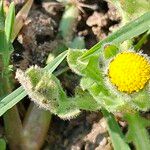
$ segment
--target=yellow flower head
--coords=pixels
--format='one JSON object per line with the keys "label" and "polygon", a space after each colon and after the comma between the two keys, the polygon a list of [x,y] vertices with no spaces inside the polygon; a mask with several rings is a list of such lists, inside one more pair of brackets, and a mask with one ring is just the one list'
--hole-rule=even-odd
{"label": "yellow flower head", "polygon": [[137,53],[131,52],[127,51],[129,52],[124,52],[117,55],[110,63],[108,70],[108,75],[112,84],[116,86],[119,91],[128,93],[129,94],[136,91],[137,92],[141,89],[143,89],[145,85],[148,81],[150,78],[150,64],[148,60],[143,56]]}

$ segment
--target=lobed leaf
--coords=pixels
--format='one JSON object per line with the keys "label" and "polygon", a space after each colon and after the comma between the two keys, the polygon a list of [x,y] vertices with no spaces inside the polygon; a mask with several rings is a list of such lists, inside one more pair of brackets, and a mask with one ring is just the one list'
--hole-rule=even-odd
{"label": "lobed leaf", "polygon": [[72,98],[77,107],[82,110],[92,111],[96,111],[100,109],[101,107],[96,101],[93,97],[88,91],[83,91],[82,89],[78,88],[77,88],[75,92],[75,97]]}
{"label": "lobed leaf", "polygon": [[80,63],[78,60],[79,57],[85,52],[87,51],[84,49],[69,49],[68,52],[67,57],[67,61],[69,66],[71,70],[75,72],[75,73],[79,75],[83,75],[83,70],[86,68],[84,67],[88,64],[83,63]]}
{"label": "lobed leaf", "polygon": [[[12,107],[26,96],[27,94],[24,90],[22,86],[20,87],[11,93],[0,101],[0,116],[4,114],[6,111]],[[63,60],[66,57],[67,51],[66,51],[62,53],[55,58],[52,62],[47,65],[45,69],[47,69],[51,74],[54,71]]]}
{"label": "lobed leaf", "polygon": [[[17,70],[16,77],[22,85],[25,90],[31,99],[33,101],[40,107],[50,111],[51,113],[55,114],[64,119],[68,119],[72,118],[77,115],[80,111],[77,106],[75,101],[72,100],[68,98],[61,85],[60,81],[52,74],[47,71],[49,70],[43,70],[43,69],[36,66],[31,66],[33,67],[28,68],[26,72],[20,71],[22,70]],[[38,77],[37,75],[38,73]]]}

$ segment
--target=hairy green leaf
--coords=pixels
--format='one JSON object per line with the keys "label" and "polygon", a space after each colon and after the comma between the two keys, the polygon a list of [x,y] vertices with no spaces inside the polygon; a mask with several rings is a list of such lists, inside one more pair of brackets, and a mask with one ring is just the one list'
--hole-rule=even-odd
{"label": "hairy green leaf", "polygon": [[73,99],[66,98],[68,99],[65,101],[60,101],[59,106],[56,113],[59,117],[66,120],[66,119],[70,119],[74,118],[80,114],[80,111],[76,104],[74,103]]}
{"label": "hairy green leaf", "polygon": [[[36,66],[32,66],[25,72],[18,70],[16,74],[16,77],[22,85],[31,99],[33,101],[40,107],[50,111],[51,113],[55,114],[64,119],[67,119],[72,118],[77,115],[80,111],[77,106],[75,102],[68,98],[61,85],[60,81],[52,74],[47,71],[49,70],[43,70],[43,69]],[[36,75],[37,73],[38,75],[38,76]]]}
{"label": "hairy green leaf", "polygon": [[[20,87],[4,98],[0,101],[0,116],[4,114],[6,111],[12,107],[26,96],[27,94],[24,90],[22,86]],[[55,58],[52,62],[47,65],[45,69],[46,69],[50,72],[48,73],[52,73],[58,66],[63,60],[66,57],[67,51],[66,51],[62,53]]]}
{"label": "hairy green leaf", "polygon": [[107,60],[108,59],[115,56],[118,52],[119,51],[118,47],[117,47],[114,45],[106,45],[106,47],[104,47],[104,51],[103,54],[104,52],[104,56]]}
{"label": "hairy green leaf", "polygon": [[107,88],[106,90],[106,87],[97,83],[96,83],[92,85],[88,90],[90,93],[94,98],[100,106],[102,106],[108,110],[112,112],[113,112],[119,111],[120,107],[125,105],[125,101],[124,103],[123,99],[120,98],[115,96],[110,93],[109,92]]}
{"label": "hairy green leaf", "polygon": [[95,100],[92,95],[90,95],[88,91],[84,91],[79,88],[76,89],[75,97],[72,98],[77,107],[82,110],[95,111],[99,110],[101,108],[100,106]]}
{"label": "hairy green leaf", "polygon": [[77,74],[79,75],[83,75],[83,70],[86,68],[84,67],[88,64],[83,63],[80,63],[78,60],[78,58],[87,50],[81,49],[69,49],[68,52],[67,57],[67,61],[70,68],[72,70]]}
{"label": "hairy green leaf", "polygon": [[150,94],[148,92],[148,87],[145,87],[145,88],[137,93],[136,92],[132,100],[133,105],[137,110],[144,111],[148,111],[150,108]]}

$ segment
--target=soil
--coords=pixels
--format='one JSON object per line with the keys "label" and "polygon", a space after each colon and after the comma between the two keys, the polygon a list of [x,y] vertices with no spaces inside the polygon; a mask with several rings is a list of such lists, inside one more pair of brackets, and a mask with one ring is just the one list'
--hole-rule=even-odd
{"label": "soil", "polygon": [[[25,71],[29,66],[37,64],[39,66],[44,67],[49,53],[55,53],[55,49],[62,39],[58,35],[59,29],[59,25],[64,9],[63,5],[55,1],[50,2],[45,0],[41,1],[40,0],[36,0],[29,14],[28,18],[25,22],[25,24],[18,37],[15,41],[13,45],[15,50],[12,56],[12,61],[15,69],[20,68]],[[45,150],[104,150],[111,150],[112,148],[110,138],[108,134],[105,121],[100,112],[84,112],[76,118],[71,120],[67,121],[62,120],[56,116],[53,116],[47,137],[45,140],[45,143],[42,149]],[[82,0],[81,3],[86,4],[92,8],[83,7],[80,11],[80,15],[78,17],[78,22],[74,34],[77,35],[84,36],[85,40],[85,44],[87,49],[91,47],[100,40],[103,39],[119,26],[121,18],[116,9],[110,4],[103,0],[92,0],[94,1],[86,0]],[[67,91],[68,95],[73,95],[75,86],[78,85],[79,77],[77,76],[69,70],[59,76],[60,79],[65,90]],[[20,9],[24,1],[16,0],[17,6],[17,11]],[[26,102],[22,104],[27,108],[30,102],[30,100],[26,97]],[[0,125],[0,133],[4,132]]]}

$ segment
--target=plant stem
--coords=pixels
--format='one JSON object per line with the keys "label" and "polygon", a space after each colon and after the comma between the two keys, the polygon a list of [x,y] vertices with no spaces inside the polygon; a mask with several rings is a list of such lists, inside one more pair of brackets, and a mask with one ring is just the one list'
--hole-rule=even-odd
{"label": "plant stem", "polygon": [[139,41],[135,46],[134,49],[137,51],[139,51],[142,46],[148,39],[150,32],[150,30],[148,30]]}
{"label": "plant stem", "polygon": [[13,107],[5,113],[3,117],[5,126],[5,130],[9,145],[10,149],[14,150],[18,150],[21,149],[21,135],[22,127],[21,122],[18,111],[16,106]]}
{"label": "plant stem", "polygon": [[113,115],[106,110],[107,109],[102,109],[102,112],[107,122],[108,130],[110,136],[112,141],[112,144],[115,150],[130,150],[129,146],[128,145],[125,140],[124,136],[120,128]]}
{"label": "plant stem", "polygon": [[[5,130],[9,145],[10,149],[15,150],[20,149],[21,140],[21,136],[22,126],[19,114],[17,108],[17,106],[14,106],[14,107],[7,111],[3,116],[5,126]],[[3,90],[3,94],[2,92],[3,96],[4,96],[8,94],[12,91],[12,86],[11,82],[8,77],[10,76],[6,76],[1,78],[2,82]]]}
{"label": "plant stem", "polygon": [[28,111],[25,118],[23,125],[23,136],[22,134],[23,141],[22,150],[39,150],[42,146],[46,137],[49,127],[51,119],[51,115],[49,111],[46,111],[37,107],[34,103],[31,103],[28,109]]}
{"label": "plant stem", "polygon": [[72,41],[74,32],[73,28],[74,29],[76,27],[77,23],[77,18],[79,14],[79,11],[76,5],[74,4],[73,4],[69,6],[67,5],[66,4],[65,10],[62,17],[60,22],[59,29],[61,35],[65,41],[66,43],[67,44]]}
{"label": "plant stem", "polygon": [[150,121],[145,119],[145,118],[142,117],[137,113],[133,114],[125,114],[124,116],[128,123],[128,128],[127,137],[126,135],[128,142],[133,142],[134,146],[135,144],[136,150],[149,150],[150,148],[150,138],[148,133],[146,129],[146,127],[150,126]]}

